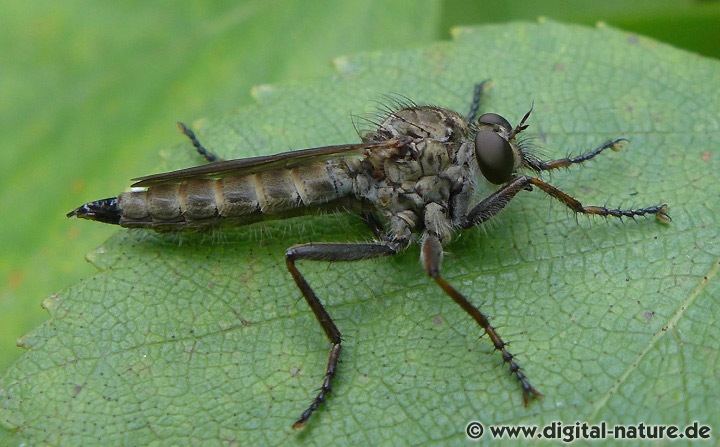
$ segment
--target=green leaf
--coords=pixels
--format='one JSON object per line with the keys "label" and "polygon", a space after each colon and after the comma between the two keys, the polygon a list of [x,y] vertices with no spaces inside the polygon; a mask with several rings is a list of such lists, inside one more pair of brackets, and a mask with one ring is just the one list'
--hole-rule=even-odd
{"label": "green leaf", "polygon": [[[329,345],[284,267],[284,249],[300,241],[366,241],[369,232],[353,216],[308,217],[201,235],[160,235],[139,231],[119,231],[89,258],[100,272],[44,302],[52,318],[22,340],[29,351],[2,377],[0,419],[16,443],[73,445],[104,444],[381,444],[465,444],[465,424],[474,419],[487,424],[618,423],[687,424],[695,421],[717,427],[718,317],[718,188],[720,64],[640,37],[602,27],[594,29],[540,22],[455,30],[455,41],[409,50],[390,50],[338,59],[336,76],[314,82],[259,87],[254,92],[258,104],[220,118],[196,121],[193,126],[205,145],[228,158],[358,140],[349,116],[372,112],[375,99],[388,92],[466,112],[474,83],[491,77],[494,84],[481,105],[516,122],[535,102],[529,132],[548,158],[587,149],[615,136],[630,138],[628,147],[548,178],[554,184],[588,204],[638,206],[667,202],[674,220],[668,226],[647,218],[636,223],[577,218],[539,192],[525,192],[485,228],[466,232],[448,248],[443,270],[446,278],[491,316],[543,398],[523,407],[519,388],[480,329],[426,277],[418,264],[416,246],[396,258],[349,263],[301,263],[302,270],[345,336],[339,373],[331,397],[300,434],[289,427],[320,386]],[[187,143],[168,154],[168,169],[197,163]]]}

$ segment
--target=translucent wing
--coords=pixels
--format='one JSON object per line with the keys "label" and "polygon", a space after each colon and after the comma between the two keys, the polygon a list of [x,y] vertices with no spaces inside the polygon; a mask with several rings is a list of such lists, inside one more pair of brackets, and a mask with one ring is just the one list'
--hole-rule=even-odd
{"label": "translucent wing", "polygon": [[132,179],[134,182],[133,187],[142,187],[161,184],[176,183],[192,179],[217,178],[232,175],[246,175],[271,170],[291,168],[338,158],[353,157],[360,158],[366,156],[369,152],[384,149],[396,148],[407,143],[406,139],[402,138],[373,143],[363,143],[329,146],[286,152],[278,154],[223,161],[169,172],[156,174]]}

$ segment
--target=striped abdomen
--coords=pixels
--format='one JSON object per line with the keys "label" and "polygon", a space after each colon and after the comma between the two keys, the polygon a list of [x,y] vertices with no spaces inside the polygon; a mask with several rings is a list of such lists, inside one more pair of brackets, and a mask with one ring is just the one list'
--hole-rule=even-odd
{"label": "striped abdomen", "polygon": [[[332,211],[340,207],[346,207],[353,198],[353,183],[347,164],[342,160],[333,160],[289,169],[271,170],[243,176],[227,176],[217,179],[192,179],[176,183],[166,183],[150,186],[145,190],[133,191],[120,194],[117,198],[89,203],[71,213],[80,217],[118,224],[124,227],[142,227],[165,231],[201,229],[223,225],[241,225],[268,219],[282,218],[308,213],[320,209]],[[100,210],[103,214],[103,219],[96,216]]]}

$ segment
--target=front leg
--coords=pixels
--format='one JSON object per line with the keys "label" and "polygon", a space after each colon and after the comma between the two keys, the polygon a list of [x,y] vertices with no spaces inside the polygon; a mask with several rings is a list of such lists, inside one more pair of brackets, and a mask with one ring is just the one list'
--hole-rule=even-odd
{"label": "front leg", "polygon": [[670,217],[667,212],[667,208],[665,204],[636,209],[615,209],[602,206],[585,206],[576,199],[539,178],[522,175],[513,179],[498,190],[477,204],[467,215],[463,222],[458,223],[464,229],[480,224],[490,219],[501,210],[522,190],[532,190],[533,186],[537,187],[566,206],[576,213],[581,214],[620,218],[627,217],[634,219],[639,216],[654,215],[662,222],[666,223],[670,221]]}
{"label": "front leg", "polygon": [[290,247],[286,253],[286,265],[306,301],[315,315],[331,344],[324,379],[319,392],[310,405],[292,426],[296,429],[304,427],[311,416],[325,400],[332,387],[332,383],[337,371],[337,367],[341,351],[341,333],[315,293],[295,265],[296,260],[308,260],[332,262],[337,261],[350,261],[395,255],[399,249],[398,244],[389,242],[377,243],[333,243],[303,244]]}

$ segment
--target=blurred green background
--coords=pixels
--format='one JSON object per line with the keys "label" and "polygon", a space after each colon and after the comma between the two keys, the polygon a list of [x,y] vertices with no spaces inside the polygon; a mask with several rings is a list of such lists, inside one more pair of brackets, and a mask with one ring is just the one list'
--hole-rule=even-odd
{"label": "blurred green background", "polygon": [[79,0],[72,1],[1,2],[0,55],[0,211],[3,220],[0,235],[0,371],[22,354],[14,341],[48,318],[39,305],[44,298],[94,273],[94,269],[82,256],[100,245],[117,228],[65,220],[64,214],[84,202],[115,195],[126,187],[130,178],[154,172],[161,160],[159,152],[185,142],[175,129],[175,121],[223,114],[253,102],[251,87],[262,84],[302,80],[335,73],[331,62],[335,57],[359,52],[413,46],[450,38],[449,31],[453,26],[528,20],[543,16],[560,21],[593,25],[599,21],[711,57],[720,57],[720,2],[714,1],[648,0],[632,2],[620,1],[493,1],[430,0],[339,2],[335,1],[263,0],[198,2],[174,1],[105,3]]}

